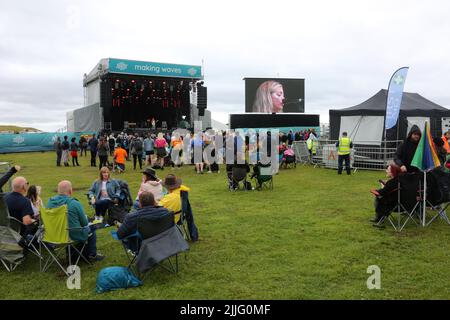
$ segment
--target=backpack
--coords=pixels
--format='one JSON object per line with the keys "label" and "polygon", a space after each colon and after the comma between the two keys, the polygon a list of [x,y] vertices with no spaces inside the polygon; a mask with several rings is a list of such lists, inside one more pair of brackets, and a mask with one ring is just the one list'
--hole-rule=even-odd
{"label": "backpack", "polygon": [[136,141],[134,143],[134,147],[136,151],[137,152],[139,153],[143,151],[143,144],[141,140],[140,139],[136,139]]}
{"label": "backpack", "polygon": [[136,287],[140,286],[144,283],[136,277],[128,268],[116,266],[117,267],[107,267],[102,269],[99,273],[96,282],[96,293],[102,293],[107,292],[113,290],[124,289],[132,287]]}
{"label": "backpack", "polygon": [[108,214],[107,223],[111,226],[113,226],[114,225],[116,221],[122,223],[124,222],[125,217],[128,213],[127,209],[123,207],[117,206],[112,206],[109,210]]}

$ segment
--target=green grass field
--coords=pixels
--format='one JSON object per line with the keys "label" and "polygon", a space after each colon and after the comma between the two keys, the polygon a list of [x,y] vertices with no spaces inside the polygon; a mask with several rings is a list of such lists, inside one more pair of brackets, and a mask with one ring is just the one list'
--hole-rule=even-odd
{"label": "green grass field", "polygon": [[[378,187],[377,180],[384,177],[384,172],[359,171],[351,176],[338,176],[334,170],[300,166],[295,169],[282,170],[274,178],[274,190],[230,193],[226,187],[226,173],[197,175],[191,166],[185,166],[181,169],[158,171],[159,176],[175,171],[191,189],[190,198],[201,240],[192,244],[186,260],[181,256],[179,275],[170,274],[163,269],[157,268],[149,272],[142,287],[101,294],[95,294],[96,276],[101,269],[108,266],[127,266],[127,260],[120,243],[111,239],[109,227],[98,231],[98,249],[108,257],[93,266],[82,265],[81,290],[68,290],[63,274],[55,267],[44,273],[40,273],[38,259],[31,256],[13,272],[0,271],[0,299],[449,299],[450,227],[439,221],[424,229],[411,224],[401,233],[397,233],[390,227],[380,230],[373,228],[369,220],[373,215],[373,197],[369,192],[370,188]],[[81,167],[56,168],[54,152],[0,155],[0,161],[8,161],[23,166],[20,174],[26,177],[30,183],[42,186],[44,202],[55,193],[57,183],[63,179],[71,180],[76,190],[75,195],[83,204],[89,215],[93,215],[84,195],[98,174],[98,170],[90,167],[88,158],[80,158]],[[369,276],[367,269],[371,264],[381,267],[381,290],[368,290],[366,283]],[[131,162],[127,162],[127,172],[119,177],[128,181],[134,198],[137,192],[141,178],[139,170],[133,172]]]}

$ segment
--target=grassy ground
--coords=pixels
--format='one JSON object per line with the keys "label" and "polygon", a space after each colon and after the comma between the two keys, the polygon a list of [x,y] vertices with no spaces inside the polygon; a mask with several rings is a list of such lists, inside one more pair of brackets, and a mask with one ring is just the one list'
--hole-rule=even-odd
{"label": "grassy ground", "polygon": [[[107,258],[93,266],[82,266],[82,279],[81,290],[67,290],[65,279],[56,268],[40,274],[37,258],[30,257],[12,273],[0,270],[0,299],[250,299],[450,299],[448,287],[450,280],[448,265],[450,253],[450,227],[439,221],[424,229],[409,225],[400,235],[389,228],[382,230],[374,229],[368,221],[373,215],[373,196],[367,191],[378,186],[376,181],[384,176],[383,172],[360,171],[351,176],[338,176],[334,170],[299,166],[295,169],[282,170],[274,179],[274,190],[230,193],[227,189],[225,173],[196,175],[191,165],[174,170],[191,189],[190,198],[201,239],[192,245],[186,259],[180,259],[180,273],[175,276],[158,267],[146,276],[145,286],[98,295],[94,292],[97,273],[104,267],[126,265],[127,261],[120,244],[110,237],[110,228],[98,231],[98,248]],[[45,201],[55,193],[58,180],[70,179],[76,189],[75,196],[80,199],[89,215],[93,214],[86,201],[84,194],[98,174],[96,169],[89,167],[89,159],[81,157],[81,168],[54,167],[55,154],[51,153],[0,154],[0,161],[10,161],[23,167],[20,174],[26,176],[29,182],[43,186],[43,197]],[[381,267],[381,290],[368,290],[366,283],[368,276],[367,269],[371,264]],[[142,174],[131,169],[132,165],[128,162],[128,171],[119,177],[128,181],[135,197]],[[165,169],[160,175],[170,173],[172,169]]]}

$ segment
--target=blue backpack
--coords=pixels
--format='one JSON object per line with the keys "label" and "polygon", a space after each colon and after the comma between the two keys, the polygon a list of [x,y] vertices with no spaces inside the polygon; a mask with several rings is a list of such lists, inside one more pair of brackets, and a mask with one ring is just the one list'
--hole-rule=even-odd
{"label": "blue backpack", "polygon": [[124,267],[106,267],[101,270],[98,275],[96,283],[96,293],[102,293],[107,292],[113,290],[124,289],[132,287],[137,287],[143,285],[142,281],[137,278],[128,268]]}

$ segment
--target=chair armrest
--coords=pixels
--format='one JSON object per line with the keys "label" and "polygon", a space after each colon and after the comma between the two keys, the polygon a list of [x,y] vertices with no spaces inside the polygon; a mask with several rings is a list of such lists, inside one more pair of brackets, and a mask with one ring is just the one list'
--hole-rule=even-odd
{"label": "chair armrest", "polygon": [[11,216],[8,216],[8,218],[12,221],[16,222],[22,225],[25,225],[23,222]]}
{"label": "chair armrest", "polygon": [[123,238],[119,239],[117,234],[117,230],[113,230],[112,232],[111,230],[111,234],[113,238],[113,239],[121,241],[124,240],[134,237],[141,238],[140,234],[138,233],[140,232],[136,232],[127,236]]}

